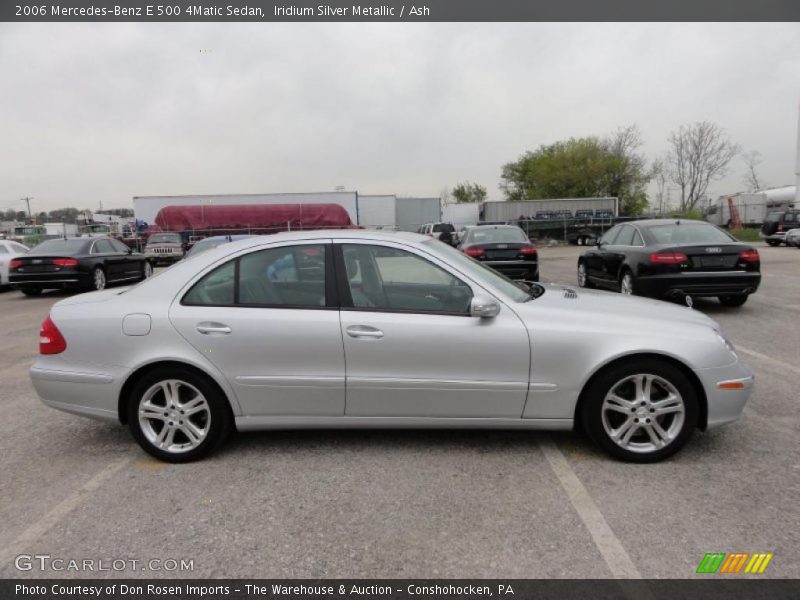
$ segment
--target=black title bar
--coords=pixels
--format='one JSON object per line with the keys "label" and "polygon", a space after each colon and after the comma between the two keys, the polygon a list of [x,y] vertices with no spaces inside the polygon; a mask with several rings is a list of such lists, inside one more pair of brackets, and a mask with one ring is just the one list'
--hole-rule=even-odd
{"label": "black title bar", "polygon": [[39,22],[305,22],[529,22],[545,21],[636,22],[648,21],[763,22],[800,21],[800,0],[450,0],[423,0],[416,2],[401,0],[313,0],[223,0],[219,2],[183,0],[1,0],[0,5],[0,21]]}

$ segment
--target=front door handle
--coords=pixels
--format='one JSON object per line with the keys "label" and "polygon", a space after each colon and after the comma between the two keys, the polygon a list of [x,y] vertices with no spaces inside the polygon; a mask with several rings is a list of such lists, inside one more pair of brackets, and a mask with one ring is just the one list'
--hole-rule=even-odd
{"label": "front door handle", "polygon": [[229,326],[220,323],[212,322],[202,322],[197,325],[196,328],[199,333],[206,335],[225,335],[230,334],[232,330]]}
{"label": "front door handle", "polygon": [[383,331],[369,326],[355,325],[353,326],[347,327],[346,331],[349,336],[355,338],[368,338],[379,339],[383,337],[384,335]]}

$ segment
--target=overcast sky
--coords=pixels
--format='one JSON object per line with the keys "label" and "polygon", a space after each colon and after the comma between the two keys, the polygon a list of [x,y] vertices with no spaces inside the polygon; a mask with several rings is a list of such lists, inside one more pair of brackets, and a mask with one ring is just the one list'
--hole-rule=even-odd
{"label": "overcast sky", "polygon": [[[468,179],[486,185],[490,199],[503,199],[498,187],[502,165],[539,146],[572,136],[603,135],[626,123],[640,126],[650,159],[665,151],[667,134],[682,123],[714,120],[746,149],[762,152],[761,176],[771,185],[794,184],[800,92],[800,24],[11,24],[0,25],[0,209],[24,207],[19,198],[32,195],[34,211],[70,206],[86,208],[130,206],[133,195],[325,191],[340,185],[363,194],[438,195],[442,189]],[[713,186],[713,195],[739,191],[745,164],[736,160],[725,180]]]}

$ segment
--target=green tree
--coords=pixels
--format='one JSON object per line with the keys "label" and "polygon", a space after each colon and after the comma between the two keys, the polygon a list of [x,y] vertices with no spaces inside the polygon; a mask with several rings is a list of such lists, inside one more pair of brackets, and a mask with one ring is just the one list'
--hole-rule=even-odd
{"label": "green tree", "polygon": [[605,197],[619,197],[621,213],[627,215],[640,215],[647,205],[646,187],[653,175],[640,151],[642,144],[641,136],[636,126],[627,126],[603,138],[598,137],[572,138],[549,145],[540,146],[535,152],[528,151],[516,161],[503,165],[501,186],[508,200],[528,200],[562,198]]}
{"label": "green tree", "polygon": [[486,200],[487,196],[486,188],[476,183],[465,182],[467,183],[459,183],[452,189],[452,195],[458,203],[463,203],[482,202]]}

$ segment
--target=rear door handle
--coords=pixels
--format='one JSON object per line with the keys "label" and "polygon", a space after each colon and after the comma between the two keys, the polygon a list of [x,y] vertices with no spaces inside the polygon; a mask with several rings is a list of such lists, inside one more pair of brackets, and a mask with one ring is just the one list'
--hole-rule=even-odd
{"label": "rear door handle", "polygon": [[199,333],[206,335],[226,335],[231,333],[232,331],[230,327],[221,323],[211,322],[205,322],[197,324],[196,328]]}
{"label": "rear door handle", "polygon": [[373,327],[360,325],[356,325],[347,327],[346,331],[349,336],[355,338],[370,338],[379,339],[383,337],[384,333],[380,330]]}

